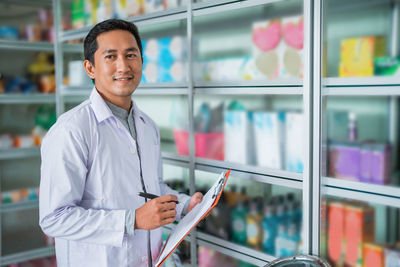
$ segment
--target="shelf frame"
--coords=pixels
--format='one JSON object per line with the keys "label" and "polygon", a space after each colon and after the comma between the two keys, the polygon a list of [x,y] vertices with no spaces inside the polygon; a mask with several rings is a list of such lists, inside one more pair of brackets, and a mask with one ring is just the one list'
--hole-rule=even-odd
{"label": "shelf frame", "polygon": [[56,98],[55,94],[44,94],[38,93],[24,94],[20,93],[22,94],[0,94],[0,104],[44,104],[46,103],[53,104],[56,102]]}
{"label": "shelf frame", "polygon": [[53,247],[42,247],[44,248],[40,248],[13,254],[8,255],[0,257],[0,262],[2,266],[21,262],[50,256],[55,255],[55,248]]}
{"label": "shelf frame", "polygon": [[34,147],[30,148],[13,148],[0,150],[0,160],[10,160],[28,158],[35,157],[39,157],[40,155],[40,147]]}
{"label": "shelf frame", "polygon": [[21,211],[26,210],[35,209],[39,207],[39,201],[37,200],[30,200],[28,201],[23,201],[15,203],[4,203],[0,204],[0,212],[3,213]]}

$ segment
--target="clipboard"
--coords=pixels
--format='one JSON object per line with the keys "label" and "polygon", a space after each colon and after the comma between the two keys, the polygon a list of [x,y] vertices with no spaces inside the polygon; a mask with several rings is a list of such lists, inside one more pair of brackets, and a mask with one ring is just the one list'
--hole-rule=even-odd
{"label": "clipboard", "polygon": [[225,173],[222,172],[217,180],[214,184],[204,196],[202,202],[198,204],[187,214],[180,221],[174,228],[171,232],[163,246],[159,255],[155,262],[155,267],[160,267],[171,254],[177,247],[194,228],[217,204],[220,198],[228,179],[230,173],[230,169]]}

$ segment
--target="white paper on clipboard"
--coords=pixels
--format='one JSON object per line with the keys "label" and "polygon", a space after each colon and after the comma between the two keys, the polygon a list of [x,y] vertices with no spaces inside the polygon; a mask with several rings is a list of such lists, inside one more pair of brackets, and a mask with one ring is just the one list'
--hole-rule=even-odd
{"label": "white paper on clipboard", "polygon": [[230,170],[225,173],[221,173],[219,177],[215,183],[203,197],[202,202],[196,205],[189,213],[185,215],[175,227],[171,230],[170,234],[161,251],[161,252],[156,261],[155,266],[161,266],[167,258],[173,251],[183,240],[190,232],[207,214],[217,203],[220,197],[226,183],[230,172]]}

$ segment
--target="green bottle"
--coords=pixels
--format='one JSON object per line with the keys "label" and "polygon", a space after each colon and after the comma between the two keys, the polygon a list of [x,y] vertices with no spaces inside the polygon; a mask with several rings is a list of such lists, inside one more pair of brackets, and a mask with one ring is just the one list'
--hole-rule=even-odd
{"label": "green bottle", "polygon": [[232,229],[232,241],[236,243],[245,245],[247,240],[246,233],[246,217],[247,213],[243,200],[239,199],[236,206],[232,211],[231,213]]}

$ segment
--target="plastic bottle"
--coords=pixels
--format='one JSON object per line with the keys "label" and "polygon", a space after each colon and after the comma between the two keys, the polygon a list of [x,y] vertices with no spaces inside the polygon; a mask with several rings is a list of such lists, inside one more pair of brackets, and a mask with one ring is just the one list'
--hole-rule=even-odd
{"label": "plastic bottle", "polygon": [[356,114],[352,112],[350,112],[348,118],[349,119],[348,126],[348,140],[351,141],[356,141],[358,137],[358,132],[357,121]]}
{"label": "plastic bottle", "polygon": [[279,258],[284,257],[287,255],[286,250],[286,245],[287,237],[285,229],[285,226],[282,224],[281,223],[278,227],[278,231],[277,235],[275,239],[275,256]]}
{"label": "plastic bottle", "polygon": [[244,201],[240,199],[238,199],[236,207],[232,210],[231,214],[232,228],[232,241],[241,244],[246,244],[247,237],[246,236],[246,218],[247,212],[244,206]]}
{"label": "plastic bottle", "polygon": [[262,226],[263,231],[262,244],[262,250],[268,254],[271,255],[275,255],[275,240],[277,232],[277,223],[274,214],[274,203],[271,201],[265,206],[264,211],[264,216],[261,224]]}
{"label": "plastic bottle", "polygon": [[252,247],[259,250],[261,249],[261,238],[262,234],[261,229],[261,224],[262,216],[258,213],[257,208],[257,203],[253,201],[251,202],[250,203],[250,210],[246,218],[246,228],[247,244]]}

